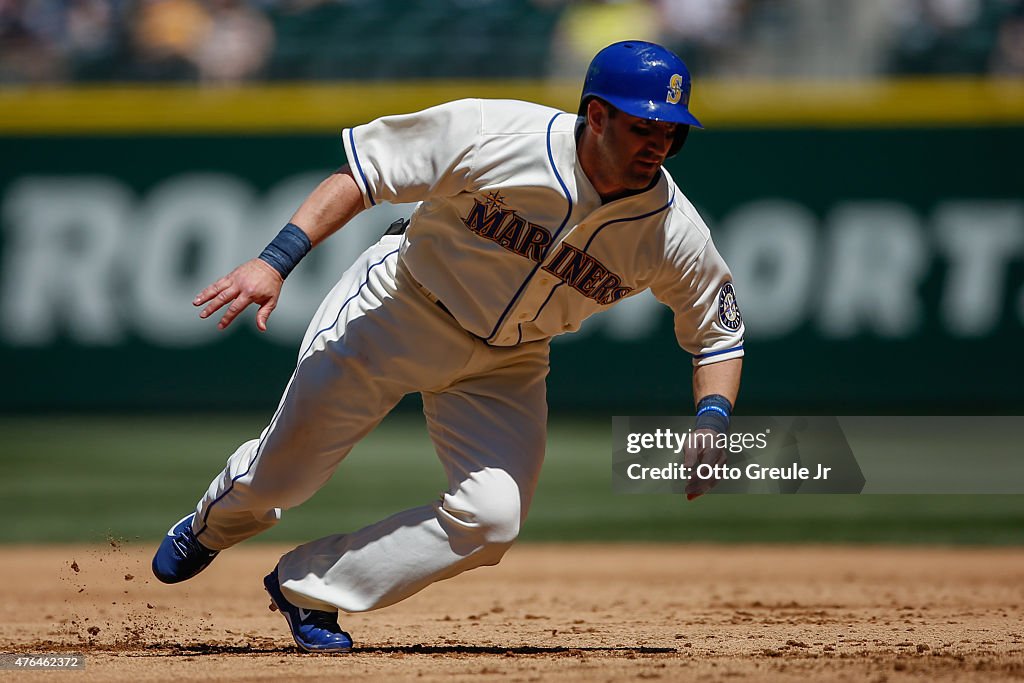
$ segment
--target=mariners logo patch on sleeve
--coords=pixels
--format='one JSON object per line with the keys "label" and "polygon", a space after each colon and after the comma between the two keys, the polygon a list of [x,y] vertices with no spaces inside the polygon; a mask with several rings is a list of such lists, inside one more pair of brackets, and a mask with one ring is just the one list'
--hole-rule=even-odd
{"label": "mariners logo patch on sleeve", "polygon": [[727,281],[720,290],[718,298],[718,307],[719,319],[722,325],[728,329],[733,331],[737,331],[742,323],[742,317],[738,305],[733,284]]}

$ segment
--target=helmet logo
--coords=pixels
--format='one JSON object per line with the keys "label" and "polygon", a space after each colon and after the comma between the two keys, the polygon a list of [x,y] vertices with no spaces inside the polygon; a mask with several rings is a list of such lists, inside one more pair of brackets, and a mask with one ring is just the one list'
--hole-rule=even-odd
{"label": "helmet logo", "polygon": [[682,93],[683,79],[680,74],[673,74],[668,85],[668,93],[666,97],[666,102],[672,104],[678,104],[682,98],[683,92]]}

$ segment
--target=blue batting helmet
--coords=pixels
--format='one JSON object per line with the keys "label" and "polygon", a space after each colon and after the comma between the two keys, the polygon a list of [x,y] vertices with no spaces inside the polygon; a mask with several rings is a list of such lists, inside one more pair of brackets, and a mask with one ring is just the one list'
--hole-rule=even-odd
{"label": "blue batting helmet", "polygon": [[604,48],[592,60],[585,79],[580,102],[579,114],[585,117],[588,100],[596,97],[633,116],[649,120],[682,124],[671,154],[675,154],[682,145],[690,126],[704,128],[688,108],[691,88],[690,73],[681,59],[671,51],[657,44],[641,41],[623,41]]}

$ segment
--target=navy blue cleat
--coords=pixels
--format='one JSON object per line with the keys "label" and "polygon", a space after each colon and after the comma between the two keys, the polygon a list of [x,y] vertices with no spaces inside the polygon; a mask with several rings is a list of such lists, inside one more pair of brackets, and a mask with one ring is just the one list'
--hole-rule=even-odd
{"label": "navy blue cleat", "polygon": [[264,585],[271,598],[270,610],[280,610],[288,622],[294,640],[300,649],[309,652],[347,652],[352,648],[351,636],[340,628],[337,612],[309,610],[292,605],[282,594],[276,568],[264,578]]}
{"label": "navy blue cleat", "polygon": [[154,574],[161,582],[169,584],[181,582],[194,577],[212,563],[219,552],[206,548],[195,538],[191,526],[196,513],[192,513],[175,524],[163,539],[153,558],[152,569]]}

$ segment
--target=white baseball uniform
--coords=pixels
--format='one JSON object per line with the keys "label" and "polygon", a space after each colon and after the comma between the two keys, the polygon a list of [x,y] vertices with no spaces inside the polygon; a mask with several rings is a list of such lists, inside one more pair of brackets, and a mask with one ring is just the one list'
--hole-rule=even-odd
{"label": "white baseball uniform", "polygon": [[404,235],[387,236],[363,253],[323,301],[304,338],[297,366],[277,410],[261,437],[241,445],[199,503],[193,531],[211,549],[225,549],[275,524],[283,509],[302,503],[327,481],[346,454],[408,393],[421,392],[428,429],[448,477],[449,489],[438,500],[350,533],[332,535],[303,545],[282,557],[278,572],[286,598],[306,609],[364,611],[395,603],[432,583],[478,566],[497,563],[516,537],[530,503],[544,455],[549,338],[578,328],[586,317],[647,288],[674,311],[677,341],[701,365],[743,356],[743,328],[729,271],[713,244],[707,227],[664,169],[655,185],[643,192],[604,204],[580,167],[576,151],[577,115],[518,101],[461,100],[413,114],[387,117],[342,132],[345,150],[367,207],[382,201],[420,202]]}

